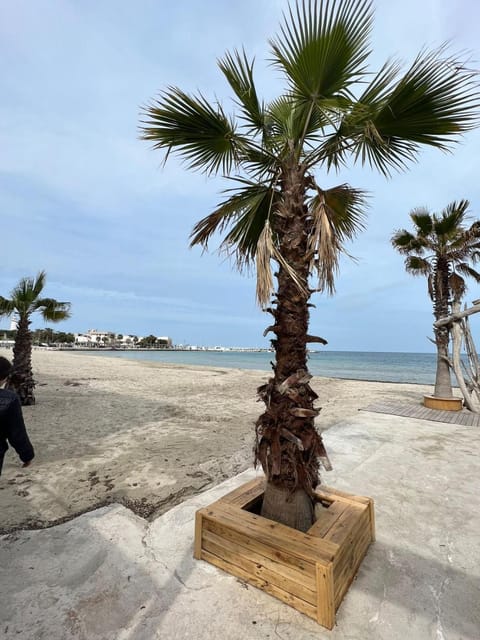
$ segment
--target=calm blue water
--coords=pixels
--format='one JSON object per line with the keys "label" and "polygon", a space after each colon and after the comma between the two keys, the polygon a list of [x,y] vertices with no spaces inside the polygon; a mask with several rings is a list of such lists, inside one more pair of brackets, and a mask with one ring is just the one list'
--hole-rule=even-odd
{"label": "calm blue water", "polygon": [[[310,354],[309,369],[313,375],[338,378],[392,382],[403,382],[425,384],[434,384],[436,360],[436,354],[412,353],[365,352],[325,351]],[[263,352],[179,351],[104,351],[100,350],[88,351],[80,350],[73,353],[85,353],[110,357],[144,360],[167,363],[244,369],[271,370],[270,362],[274,353]]]}

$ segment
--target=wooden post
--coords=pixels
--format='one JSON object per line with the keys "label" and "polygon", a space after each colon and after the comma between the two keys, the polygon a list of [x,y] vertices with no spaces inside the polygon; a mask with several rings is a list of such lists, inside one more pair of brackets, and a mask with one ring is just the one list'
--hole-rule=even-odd
{"label": "wooden post", "polygon": [[317,600],[317,622],[329,629],[333,628],[335,624],[335,612],[334,589],[332,564],[324,565],[317,563],[316,568]]}

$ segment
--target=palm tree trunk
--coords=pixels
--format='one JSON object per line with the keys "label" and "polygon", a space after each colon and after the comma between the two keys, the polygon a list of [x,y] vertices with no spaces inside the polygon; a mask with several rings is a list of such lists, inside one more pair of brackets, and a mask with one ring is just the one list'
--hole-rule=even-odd
{"label": "palm tree trunk", "polygon": [[[452,390],[449,354],[449,349],[450,331],[448,326],[443,326],[434,329],[437,352],[437,359],[436,376],[434,392],[435,397],[449,398],[453,396]],[[434,307],[434,312],[435,320],[447,317],[450,311],[449,304],[449,297],[450,293],[448,281],[449,273],[449,266],[447,261],[443,257],[439,257],[434,272],[434,288],[435,292]]]}
{"label": "palm tree trunk", "polygon": [[17,330],[13,352],[13,372],[8,385],[12,389],[18,394],[22,405],[31,405],[35,404],[35,400],[34,391],[35,383],[33,376],[31,360],[32,348],[32,344],[31,333],[29,329],[30,322],[28,316],[20,316],[17,326]]}
{"label": "palm tree trunk", "polygon": [[434,396],[444,398],[449,398],[453,396],[451,381],[451,376],[449,360],[449,342],[448,338],[445,340],[444,336],[436,336],[437,354],[436,376],[435,381]]}
{"label": "palm tree trunk", "polygon": [[308,303],[311,293],[308,287],[309,260],[307,254],[307,244],[309,221],[304,204],[305,194],[305,178],[299,171],[292,168],[285,173],[283,186],[284,200],[274,225],[274,232],[278,234],[281,254],[298,277],[302,290],[294,281],[283,264],[279,264],[276,309],[269,309],[276,320],[272,330],[277,335],[272,341],[276,356],[274,376],[257,391],[268,408],[257,420],[256,460],[261,463],[267,478],[267,483],[262,510],[263,516],[304,531],[313,524],[313,491],[318,484],[319,454],[325,454],[320,436],[314,427],[314,419],[318,412],[312,405],[317,396],[310,386],[307,365],[307,334],[309,318]]}

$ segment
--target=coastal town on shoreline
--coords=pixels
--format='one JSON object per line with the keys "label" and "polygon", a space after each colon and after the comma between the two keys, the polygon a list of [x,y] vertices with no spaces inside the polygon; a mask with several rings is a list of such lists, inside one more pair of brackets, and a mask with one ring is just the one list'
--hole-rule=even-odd
{"label": "coastal town on shoreline", "polygon": [[[145,351],[143,350],[200,351],[271,352],[270,348],[223,346],[202,346],[186,344],[175,344],[169,336],[156,336],[152,334],[145,336],[131,335],[91,329],[84,333],[74,333],[58,332],[49,328],[32,330],[32,343],[34,348],[57,350],[77,350],[81,351],[100,350],[104,351],[131,350]],[[13,320],[9,330],[0,329],[0,347],[13,348],[16,328]]]}

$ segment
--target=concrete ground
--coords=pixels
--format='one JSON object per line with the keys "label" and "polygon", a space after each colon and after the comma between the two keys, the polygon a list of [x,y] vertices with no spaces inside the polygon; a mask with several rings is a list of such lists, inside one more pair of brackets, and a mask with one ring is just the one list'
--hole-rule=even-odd
{"label": "concrete ground", "polygon": [[334,426],[324,436],[335,471],[324,475],[324,483],[354,493],[368,495],[375,499],[377,537],[338,612],[336,628],[330,632],[274,598],[192,557],[194,512],[254,475],[252,470],[182,504],[150,523],[119,505],[108,506],[47,530],[17,532],[0,538],[0,637],[11,640],[156,640],[188,638],[202,640],[319,640],[480,640],[480,429],[364,412],[359,412],[355,419]]}

